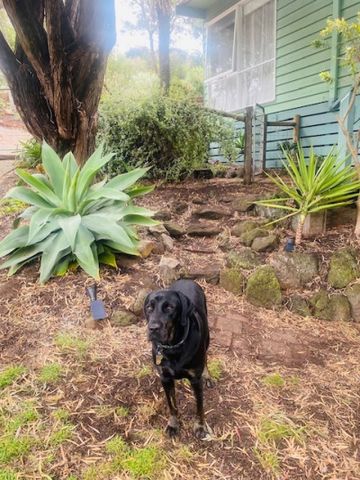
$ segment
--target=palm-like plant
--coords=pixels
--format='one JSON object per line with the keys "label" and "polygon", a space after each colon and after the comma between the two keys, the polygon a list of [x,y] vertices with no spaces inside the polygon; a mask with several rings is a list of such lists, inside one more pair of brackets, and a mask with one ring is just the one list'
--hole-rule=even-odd
{"label": "palm-like plant", "polygon": [[356,179],[354,169],[349,165],[345,165],[346,160],[339,161],[333,150],[320,162],[312,148],[308,161],[305,157],[304,152],[299,145],[296,155],[296,160],[288,151],[283,150],[286,160],[283,165],[290,178],[290,182],[286,182],[277,174],[269,177],[285,195],[280,198],[258,201],[254,203],[272,208],[276,208],[291,212],[270,223],[274,223],[296,215],[299,217],[295,240],[296,245],[301,242],[304,223],[307,215],[329,209],[352,204],[358,195],[360,187],[360,181]]}
{"label": "palm-like plant", "polygon": [[134,187],[134,183],[146,173],[147,169],[139,168],[113,178],[94,183],[94,179],[101,168],[112,159],[113,154],[103,155],[102,146],[98,148],[82,167],[78,166],[72,153],[68,153],[62,160],[45,142],[42,147],[42,160],[45,174],[31,174],[21,169],[17,169],[17,176],[30,187],[18,186],[10,190],[6,196],[20,200],[31,206],[23,212],[22,217],[29,220],[29,224],[21,226],[14,230],[0,242],[0,257],[8,256],[6,260],[0,265],[0,269],[9,268],[9,275],[13,274],[25,264],[40,257],[40,280],[43,284],[54,274],[63,274],[73,262],[79,264],[84,271],[94,278],[99,278],[99,262],[116,266],[115,253],[120,252],[138,256],[137,246],[138,237],[134,229],[134,225],[152,225],[158,223],[151,219],[153,213],[149,210],[132,204],[132,198],[149,192],[153,187]]}

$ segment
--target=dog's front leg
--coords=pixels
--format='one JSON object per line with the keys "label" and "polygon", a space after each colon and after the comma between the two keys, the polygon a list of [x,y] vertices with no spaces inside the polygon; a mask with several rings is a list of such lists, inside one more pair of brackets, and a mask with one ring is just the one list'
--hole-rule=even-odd
{"label": "dog's front leg", "polygon": [[162,378],[161,380],[166,396],[169,407],[170,413],[170,417],[166,428],[166,432],[171,438],[177,435],[179,431],[179,425],[177,417],[178,413],[176,404],[175,391],[175,381],[171,378]]}
{"label": "dog's front leg", "polygon": [[204,412],[203,401],[203,381],[202,377],[195,377],[190,380],[191,384],[195,397],[196,401],[197,415],[197,421],[194,427],[194,431],[197,438],[202,438],[206,436],[207,432],[205,424]]}

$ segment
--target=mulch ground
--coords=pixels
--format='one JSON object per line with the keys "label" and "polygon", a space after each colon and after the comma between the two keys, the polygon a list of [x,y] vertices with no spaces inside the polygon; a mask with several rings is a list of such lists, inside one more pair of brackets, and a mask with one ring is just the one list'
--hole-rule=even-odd
{"label": "mulch ground", "polygon": [[[215,387],[205,391],[207,418],[211,433],[205,441],[195,440],[192,430],[194,402],[188,385],[180,381],[177,390],[182,426],[180,438],[174,442],[165,438],[162,431],[166,423],[167,410],[159,382],[151,366],[150,351],[143,318],[135,325],[119,329],[107,322],[102,330],[88,330],[85,325],[90,311],[84,287],[92,281],[80,272],[52,280],[44,286],[37,284],[37,267],[32,264],[10,279],[0,271],[0,371],[11,365],[24,365],[27,369],[13,384],[6,387],[0,400],[0,429],[2,412],[12,413],[20,403],[32,402],[38,412],[37,420],[18,428],[17,436],[28,434],[38,439],[27,453],[9,462],[7,466],[19,474],[19,478],[83,479],[120,478],[265,480],[269,479],[354,480],[360,478],[360,404],[359,375],[360,349],[359,324],[326,322],[310,318],[301,318],[284,309],[277,311],[254,308],[241,296],[236,296],[214,285],[199,281],[207,294],[211,334],[210,360],[219,371]],[[200,203],[227,208],[236,196],[271,191],[270,183],[260,176],[253,186],[245,188],[239,179],[187,182],[177,185],[160,186],[142,202],[155,209],[170,208],[173,220],[186,227],[192,220],[192,212]],[[153,255],[119,271],[103,268],[99,292],[109,313],[119,308],[128,308],[141,287],[160,288],[159,269],[160,255]],[[168,254],[194,270],[224,263],[224,252],[218,247],[222,237],[194,238],[186,236],[175,242],[174,251]],[[105,443],[119,434],[134,451],[154,447],[163,455],[156,471],[140,474],[123,465],[109,476],[106,469],[113,459]],[[335,248],[351,243],[348,226],[331,231],[316,241],[303,243],[305,248],[321,252],[325,261]],[[59,424],[53,415],[61,409],[68,413],[73,434],[59,443],[50,441]],[[42,367],[50,363],[58,363],[63,371],[56,382],[43,383],[39,380]],[[225,234],[242,217],[234,215],[222,221],[208,221],[222,227]],[[9,230],[11,217],[0,219],[1,237]],[[179,202],[187,202],[188,208],[181,214],[174,213]],[[315,289],[322,283],[320,279],[310,288]],[[238,241],[230,237],[234,249]]]}

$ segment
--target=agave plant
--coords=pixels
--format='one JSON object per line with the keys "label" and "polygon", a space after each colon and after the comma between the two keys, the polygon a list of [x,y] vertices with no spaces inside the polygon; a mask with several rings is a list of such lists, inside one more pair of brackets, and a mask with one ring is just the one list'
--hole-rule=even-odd
{"label": "agave plant", "polygon": [[80,169],[77,164],[73,154],[69,153],[61,160],[52,148],[44,142],[42,149],[42,161],[45,174],[31,174],[21,169],[17,169],[16,173],[27,186],[18,186],[10,190],[6,196],[20,200],[30,205],[21,216],[29,220],[27,224],[19,227],[14,230],[0,242],[0,257],[8,256],[0,266],[1,269],[9,268],[9,275],[13,274],[25,264],[40,257],[40,281],[44,284],[53,274],[62,274],[66,272],[70,264],[77,263],[86,273],[95,278],[99,278],[99,262],[116,266],[115,253],[120,252],[138,256],[137,244],[139,239],[133,226],[140,225],[152,225],[158,223],[151,219],[153,212],[147,209],[133,205],[132,198],[152,191],[152,187],[137,187],[133,184],[146,173],[147,169],[139,168],[113,178],[94,183],[95,178],[100,169],[112,159],[112,154],[104,155],[101,145]]}
{"label": "agave plant", "polygon": [[346,160],[339,161],[333,150],[324,158],[319,158],[311,148],[308,161],[305,157],[303,149],[298,146],[295,160],[289,151],[282,149],[286,159],[283,165],[290,178],[290,182],[286,182],[278,175],[273,176],[267,175],[274,182],[284,195],[279,198],[258,201],[254,203],[272,208],[276,208],[291,212],[269,223],[274,223],[296,215],[299,217],[295,240],[296,245],[301,243],[303,227],[307,215],[342,206],[352,204],[359,193],[360,184],[351,165],[346,165]]}

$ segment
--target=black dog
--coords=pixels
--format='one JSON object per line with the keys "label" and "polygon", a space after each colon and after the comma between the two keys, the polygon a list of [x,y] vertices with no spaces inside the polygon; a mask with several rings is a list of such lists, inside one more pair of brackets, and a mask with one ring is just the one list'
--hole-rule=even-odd
{"label": "black dog", "polygon": [[174,380],[186,378],[190,381],[196,400],[198,421],[195,425],[195,434],[199,439],[207,434],[204,419],[203,396],[203,378],[210,383],[210,379],[206,365],[207,350],[209,345],[209,336],[206,301],[204,293],[200,286],[190,280],[178,280],[167,289],[150,293],[145,300],[144,307],[145,316],[148,323],[148,333],[149,339],[152,343],[152,357],[160,376],[170,410],[170,416],[166,430],[170,437],[178,433],[179,427],[175,395],[175,384]]}

